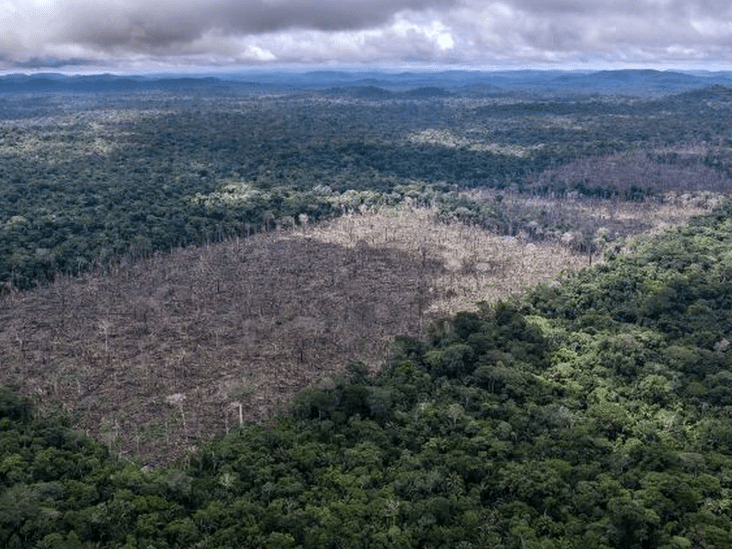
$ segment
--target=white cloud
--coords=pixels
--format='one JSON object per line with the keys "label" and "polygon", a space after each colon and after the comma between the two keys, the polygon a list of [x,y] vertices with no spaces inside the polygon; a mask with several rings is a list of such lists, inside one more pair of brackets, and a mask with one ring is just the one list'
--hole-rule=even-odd
{"label": "white cloud", "polygon": [[434,20],[427,24],[418,24],[410,21],[405,18],[398,18],[391,26],[391,31],[400,38],[410,41],[417,39],[426,39],[432,42],[442,51],[453,49],[456,44],[448,28],[442,22]]}
{"label": "white cloud", "polygon": [[245,60],[249,60],[261,62],[267,62],[276,61],[277,57],[269,50],[263,49],[258,46],[247,46],[241,55],[241,59]]}
{"label": "white cloud", "polygon": [[705,17],[700,19],[691,19],[690,23],[691,27],[701,35],[704,36],[715,38],[729,39],[732,35],[732,21],[726,20],[719,20],[709,17]]}

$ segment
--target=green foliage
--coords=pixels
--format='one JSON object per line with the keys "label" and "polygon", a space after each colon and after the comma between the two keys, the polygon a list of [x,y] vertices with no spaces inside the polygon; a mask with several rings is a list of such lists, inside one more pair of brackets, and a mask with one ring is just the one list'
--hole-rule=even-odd
{"label": "green foliage", "polygon": [[[95,265],[105,266],[123,254],[147,255],[177,247],[315,221],[367,207],[404,201],[438,207],[441,218],[479,225],[502,234],[525,234],[537,239],[559,238],[573,229],[572,247],[592,255],[624,232],[615,226],[603,237],[596,222],[584,221],[574,227],[548,208],[511,204],[499,194],[487,199],[475,199],[447,191],[488,188],[562,198],[572,195],[604,200],[639,201],[659,199],[666,190],[686,190],[692,180],[696,190],[723,190],[731,168],[727,152],[717,144],[727,137],[730,103],[691,95],[650,100],[608,99],[537,101],[518,96],[491,106],[469,96],[463,101],[412,96],[379,100],[301,95],[264,97],[231,91],[208,96],[90,93],[83,100],[65,95],[43,94],[43,108],[28,109],[37,96],[20,97],[6,103],[0,135],[0,280],[4,287],[30,288],[65,273],[75,274]],[[641,159],[622,157],[620,163],[643,165],[629,176],[613,177],[575,166],[577,161],[640,151]],[[664,150],[677,144],[698,143],[702,140],[708,151],[695,155]],[[677,171],[685,188],[668,182]]]}

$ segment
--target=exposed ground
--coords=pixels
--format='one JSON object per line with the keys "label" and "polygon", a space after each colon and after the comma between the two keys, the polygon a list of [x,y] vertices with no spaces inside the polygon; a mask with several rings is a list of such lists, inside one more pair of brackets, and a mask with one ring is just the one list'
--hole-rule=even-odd
{"label": "exposed ground", "polygon": [[[492,302],[586,265],[587,257],[575,255],[559,241],[530,242],[520,238],[496,236],[470,226],[434,223],[432,210],[405,207],[346,216],[325,224],[289,232],[274,232],[199,248],[189,248],[137,261],[125,260],[108,272],[91,273],[80,279],[64,278],[34,291],[7,295],[0,302],[0,382],[15,382],[36,397],[45,413],[67,412],[73,425],[100,437],[113,452],[157,465],[181,456],[202,439],[227,431],[243,421],[266,417],[299,389],[344,369],[350,361],[359,360],[376,369],[388,355],[389,343],[395,334],[418,334],[430,317],[472,307],[480,300]],[[704,207],[676,207],[672,214],[662,204],[640,209],[618,206],[612,215],[657,224],[680,221]],[[588,208],[576,202],[577,215]]]}
{"label": "exposed ground", "polygon": [[403,208],[399,210],[388,209],[363,215],[348,215],[310,230],[306,236],[320,241],[354,248],[365,247],[399,250],[416,262],[435,261],[439,267],[430,271],[417,289],[421,293],[416,297],[424,302],[424,312],[431,316],[473,309],[479,301],[494,302],[508,297],[535,285],[557,279],[564,270],[575,270],[587,264],[587,258],[574,253],[558,242],[533,242],[510,236],[498,236],[477,228],[458,223],[451,224],[435,223],[432,210]]}

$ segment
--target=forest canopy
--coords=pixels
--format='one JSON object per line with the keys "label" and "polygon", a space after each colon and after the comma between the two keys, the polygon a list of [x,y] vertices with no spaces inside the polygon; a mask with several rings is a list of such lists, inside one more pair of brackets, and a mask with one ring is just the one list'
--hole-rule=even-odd
{"label": "forest canopy", "polygon": [[629,201],[662,200],[666,192],[726,191],[730,177],[729,126],[732,105],[728,88],[651,98],[577,96],[548,99],[511,91],[475,95],[470,89],[443,95],[389,95],[384,98],[353,96],[358,89],[263,94],[235,88],[195,88],[183,90],[31,93],[3,94],[0,130],[0,281],[5,289],[27,289],[52,280],[59,274],[77,274],[127,255],[144,256],[178,247],[328,218],[363,207],[400,202],[407,198],[429,205],[445,191],[479,188],[546,197],[580,196]]}

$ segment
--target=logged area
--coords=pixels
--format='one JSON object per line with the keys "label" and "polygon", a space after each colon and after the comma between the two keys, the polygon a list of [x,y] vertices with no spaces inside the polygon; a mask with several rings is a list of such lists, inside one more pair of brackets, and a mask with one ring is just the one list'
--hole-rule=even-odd
{"label": "logged area", "polygon": [[391,210],[387,212],[344,217],[327,225],[303,231],[265,234],[118,264],[111,270],[78,278],[64,277],[44,288],[3,298],[0,337],[5,380],[22,379],[48,412],[61,409],[70,413],[74,424],[106,439],[111,449],[130,457],[145,457],[153,462],[183,455],[196,440],[222,434],[238,424],[240,412],[246,420],[266,417],[273,407],[284,404],[293,393],[332,374],[342,373],[349,362],[360,361],[376,370],[386,357],[393,336],[403,334],[418,336],[433,316],[510,296],[531,285],[556,278],[565,269],[575,269],[586,260],[557,245],[537,246],[512,237],[492,236],[479,229],[435,223],[429,210]]}
{"label": "logged area", "polygon": [[[48,414],[65,409],[75,425],[103,439],[112,452],[156,464],[186,455],[201,440],[227,432],[242,420],[262,419],[286,404],[295,392],[335,374],[342,374],[350,362],[362,362],[375,371],[387,359],[394,335],[420,336],[434,319],[516,296],[529,287],[554,281],[589,264],[587,255],[575,252],[567,242],[531,241],[525,237],[499,235],[461,222],[441,223],[436,209],[391,207],[372,212],[349,214],[317,226],[268,233],[116,263],[113,268],[79,277],[60,277],[49,286],[0,298],[0,343],[4,381],[21,381]],[[613,214],[632,231],[670,222],[680,223],[702,207],[654,204],[620,208]],[[573,212],[575,223],[596,214],[597,203],[573,200],[564,205]]]}
{"label": "logged area", "polygon": [[630,95],[470,87],[390,91],[361,84],[331,89],[188,84],[162,89],[5,93],[0,114],[0,486],[0,545],[11,547],[374,547],[721,547],[731,544],[730,380],[732,245],[729,198],[732,188],[732,90],[719,86],[663,95]]}

